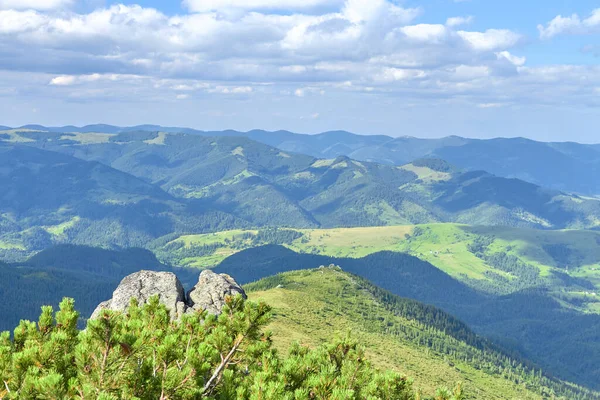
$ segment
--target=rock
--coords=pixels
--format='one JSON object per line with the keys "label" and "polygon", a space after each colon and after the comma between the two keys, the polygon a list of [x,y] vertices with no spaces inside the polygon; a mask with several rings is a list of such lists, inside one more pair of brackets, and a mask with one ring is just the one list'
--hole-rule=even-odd
{"label": "rock", "polygon": [[137,299],[139,304],[143,305],[153,296],[158,295],[160,302],[166,306],[170,311],[171,317],[173,319],[177,318],[177,314],[185,312],[185,292],[181,283],[175,274],[167,272],[141,271],[125,277],[114,292],[111,300],[101,303],[92,314],[91,319],[97,318],[103,309],[107,309],[115,311],[125,311],[129,306],[131,298]]}
{"label": "rock", "polygon": [[187,296],[188,305],[193,311],[204,310],[215,315],[219,315],[222,311],[227,296],[234,296],[240,294],[245,298],[247,297],[244,291],[235,281],[232,277],[226,274],[217,274],[209,270],[205,270],[200,274],[199,281],[194,288],[190,290]]}
{"label": "rock", "polygon": [[221,313],[227,296],[233,296],[240,294],[246,299],[245,291],[237,284],[233,278],[225,274],[217,274],[206,269],[200,275],[198,283],[189,292],[187,296],[181,283],[175,274],[167,272],[141,271],[128,276],[123,279],[113,294],[112,299],[99,304],[89,319],[94,319],[100,316],[101,312],[106,309],[121,312],[126,311],[132,298],[136,298],[140,305],[145,304],[152,297],[158,295],[159,301],[169,309],[171,319],[174,320],[186,313],[204,310],[216,315]]}

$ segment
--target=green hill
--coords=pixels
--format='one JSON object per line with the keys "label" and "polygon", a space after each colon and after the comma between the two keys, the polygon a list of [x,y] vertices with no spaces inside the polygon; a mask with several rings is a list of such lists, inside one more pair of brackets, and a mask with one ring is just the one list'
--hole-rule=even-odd
{"label": "green hill", "polygon": [[343,267],[347,271],[367,279],[374,284],[397,295],[437,306],[466,322],[479,333],[492,337],[496,341],[536,362],[546,370],[565,379],[599,389],[600,370],[595,362],[600,356],[600,347],[597,340],[600,329],[600,316],[565,307],[547,287],[524,290],[507,295],[496,295],[482,293],[451,277],[429,263],[409,255],[393,252],[380,252],[361,258],[338,258],[308,254],[299,254],[280,246],[264,246],[243,251],[224,260],[215,270],[230,274],[241,282],[252,282],[278,273],[334,263]]}
{"label": "green hill", "polygon": [[198,235],[186,235],[153,243],[150,247],[159,257],[175,265],[205,268],[217,265],[227,257],[246,249],[268,244],[280,244],[300,253],[339,257],[356,258],[383,251],[407,253],[429,262],[443,271],[475,288],[491,294],[509,294],[523,289],[545,287],[567,307],[587,312],[600,312],[600,232],[580,230],[541,230],[495,226],[491,227],[450,224],[427,224],[429,225],[319,229],[280,229],[238,230]]}
{"label": "green hill", "polygon": [[275,318],[269,327],[274,333],[275,346],[285,351],[295,341],[312,346],[318,345],[337,334],[343,335],[349,332],[366,347],[368,356],[377,367],[393,369],[415,378],[415,386],[431,393],[436,386],[451,386],[458,381],[463,382],[468,398],[479,399],[537,399],[554,397],[550,393],[561,394],[566,398],[598,398],[598,394],[579,390],[569,385],[541,375],[539,370],[520,363],[472,332],[466,325],[433,307],[397,297],[370,284],[362,279],[335,268],[320,269],[285,273],[246,286],[251,300],[263,300],[274,307]]}

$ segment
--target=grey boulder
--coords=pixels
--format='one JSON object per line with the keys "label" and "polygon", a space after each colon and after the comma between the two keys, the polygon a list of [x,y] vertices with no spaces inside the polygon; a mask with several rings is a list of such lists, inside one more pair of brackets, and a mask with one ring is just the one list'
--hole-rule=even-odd
{"label": "grey boulder", "polygon": [[178,312],[185,312],[185,292],[181,283],[175,274],[167,272],[144,271],[140,271],[124,278],[114,292],[112,299],[102,303],[98,306],[92,315],[91,319],[97,318],[103,309],[122,312],[128,309],[131,299],[135,297],[140,305],[145,304],[153,296],[158,295],[160,303],[164,304],[169,309],[172,320],[176,318]]}
{"label": "grey boulder", "polygon": [[235,281],[232,277],[226,274],[217,274],[209,270],[204,270],[200,275],[198,283],[190,290],[187,296],[187,303],[191,310],[195,311],[204,310],[211,314],[220,315],[225,304],[225,297],[240,295],[244,298],[247,298],[246,294],[242,288]]}
{"label": "grey boulder", "polygon": [[225,274],[217,274],[209,270],[205,270],[200,275],[198,283],[190,290],[187,296],[181,283],[175,274],[168,272],[141,271],[125,277],[114,292],[111,299],[100,304],[93,313],[90,319],[98,318],[104,309],[123,312],[128,309],[131,299],[135,298],[140,306],[144,304],[153,296],[158,296],[160,303],[165,305],[169,311],[172,320],[179,319],[183,314],[206,310],[209,314],[220,315],[225,304],[225,298],[229,296],[242,295],[245,299],[247,297],[243,289],[237,284],[233,278]]}

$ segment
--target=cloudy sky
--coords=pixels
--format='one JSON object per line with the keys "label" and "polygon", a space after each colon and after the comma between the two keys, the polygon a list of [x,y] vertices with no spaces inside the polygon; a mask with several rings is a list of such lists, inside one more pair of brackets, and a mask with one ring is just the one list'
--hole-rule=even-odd
{"label": "cloudy sky", "polygon": [[362,0],[146,0],[114,2],[107,0],[0,0],[0,125],[17,126],[29,123],[52,125],[103,123],[130,125],[148,123],[204,129],[284,129],[308,133],[341,129],[362,133],[434,137],[457,135],[474,137],[523,136],[544,140],[571,140],[600,143],[600,9],[594,0],[434,0],[422,1]]}

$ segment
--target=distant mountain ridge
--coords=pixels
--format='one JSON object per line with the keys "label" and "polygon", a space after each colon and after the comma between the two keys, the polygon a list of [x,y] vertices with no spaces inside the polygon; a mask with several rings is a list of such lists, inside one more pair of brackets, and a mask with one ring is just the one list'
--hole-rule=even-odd
{"label": "distant mountain ridge", "polygon": [[28,125],[18,128],[56,132],[106,133],[113,134],[136,131],[158,131],[174,133],[184,133],[215,137],[230,136],[242,136],[286,151],[310,155],[319,158],[335,158],[339,156],[346,156],[359,161],[367,161],[393,165],[403,165],[420,158],[441,158],[466,170],[483,170],[502,177],[517,178],[554,189],[588,195],[600,195],[600,181],[594,178],[600,171],[600,144],[583,144],[571,142],[543,142],[522,138],[471,139],[453,136],[436,139],[422,139],[414,137],[394,137],[383,135],[360,135],[344,131],[333,131],[312,135],[281,131],[270,132],[262,130],[243,132],[233,130],[217,131],[205,131],[181,127],[164,127],[157,125],[141,125],[130,127],[120,127],[102,124],[80,127],[71,126],[57,127],[46,127],[39,125]]}
{"label": "distant mountain ridge", "polygon": [[215,137],[142,131],[125,132],[117,134],[77,134],[28,131],[13,133],[12,140],[24,142],[27,146],[13,146],[21,148],[36,147],[62,153],[91,162],[98,162],[142,180],[167,196],[187,204],[187,210],[195,212],[213,209],[234,216],[252,226],[328,227],[345,226],[369,226],[439,222],[459,222],[471,224],[525,226],[544,228],[590,228],[598,226],[600,219],[600,202],[568,195],[519,180],[497,177],[482,171],[462,172],[442,160],[422,159],[401,167],[354,160],[346,156],[324,159],[280,150],[244,137],[227,136]]}
{"label": "distant mountain ridge", "polygon": [[498,177],[483,171],[463,171],[440,159],[420,159],[402,166],[357,161],[345,156],[323,159],[281,150],[245,137],[228,136],[212,137],[191,134],[142,131],[123,132],[119,134],[47,132],[32,130],[6,131],[0,138],[0,183],[4,189],[0,194],[0,254],[4,259],[19,260],[52,245],[66,243],[110,247],[144,247],[164,236],[267,227],[313,228],[356,227],[454,222],[478,225],[495,225],[549,229],[600,229],[600,201],[540,187],[521,180]]}

